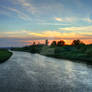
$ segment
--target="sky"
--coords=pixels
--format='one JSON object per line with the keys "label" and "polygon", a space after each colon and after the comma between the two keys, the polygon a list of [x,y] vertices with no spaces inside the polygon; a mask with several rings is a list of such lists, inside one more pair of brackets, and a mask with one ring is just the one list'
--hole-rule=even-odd
{"label": "sky", "polygon": [[29,45],[33,43],[33,41],[39,42],[37,41],[39,41],[43,43],[45,39],[49,39],[49,41],[56,40],[65,40],[67,44],[69,44],[75,39],[79,39],[86,43],[87,44],[91,44],[92,42],[92,0],[0,0],[0,47],[16,47],[20,46]]}

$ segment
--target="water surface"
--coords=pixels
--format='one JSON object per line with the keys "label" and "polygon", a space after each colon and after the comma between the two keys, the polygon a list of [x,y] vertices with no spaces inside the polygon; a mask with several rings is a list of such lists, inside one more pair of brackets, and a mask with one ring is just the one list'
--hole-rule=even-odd
{"label": "water surface", "polygon": [[6,62],[0,65],[0,92],[92,92],[92,67],[85,64],[80,63],[76,63],[68,60],[58,59],[48,57],[37,54],[32,54],[25,52],[18,52],[14,51],[13,54],[13,56]]}

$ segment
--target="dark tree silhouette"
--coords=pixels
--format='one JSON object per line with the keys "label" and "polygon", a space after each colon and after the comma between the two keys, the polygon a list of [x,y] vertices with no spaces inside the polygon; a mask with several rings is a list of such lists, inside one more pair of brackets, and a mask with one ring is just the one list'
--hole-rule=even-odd
{"label": "dark tree silhouette", "polygon": [[72,45],[75,46],[81,45],[85,45],[82,41],[78,40],[73,40]]}
{"label": "dark tree silhouette", "polygon": [[64,46],[65,45],[65,41],[61,40],[59,42],[58,40],[57,46]]}
{"label": "dark tree silhouette", "polygon": [[53,41],[51,44],[52,47],[53,45],[53,47],[57,45],[56,42],[57,41]]}
{"label": "dark tree silhouette", "polygon": [[34,41],[32,45],[36,45],[36,43]]}

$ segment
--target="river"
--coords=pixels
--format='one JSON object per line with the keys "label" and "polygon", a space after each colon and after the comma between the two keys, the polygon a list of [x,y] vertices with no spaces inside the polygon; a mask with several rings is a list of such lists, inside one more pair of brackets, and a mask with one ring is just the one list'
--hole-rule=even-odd
{"label": "river", "polygon": [[92,66],[80,63],[76,63],[69,60],[57,59],[44,56],[37,54],[33,54],[25,52],[21,52],[13,51],[13,55],[12,56],[9,60],[2,64],[0,64],[0,92],[92,92]]}

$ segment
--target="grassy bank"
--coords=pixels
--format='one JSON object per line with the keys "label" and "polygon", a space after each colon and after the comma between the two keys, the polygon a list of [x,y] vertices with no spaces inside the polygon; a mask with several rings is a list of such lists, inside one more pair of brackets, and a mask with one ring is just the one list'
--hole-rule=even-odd
{"label": "grassy bank", "polygon": [[12,50],[24,51],[32,53],[39,53],[39,54],[47,56],[56,58],[67,59],[72,60],[76,62],[77,61],[84,62],[92,64],[92,45],[83,45],[73,46],[69,45],[61,46],[52,46],[38,45],[31,45],[33,46],[29,46],[21,48],[15,48]]}
{"label": "grassy bank", "polygon": [[12,52],[7,51],[9,50],[4,49],[0,49],[0,63],[2,63],[10,58],[12,54]]}
{"label": "grassy bank", "polygon": [[75,62],[78,62],[76,61],[80,62],[84,62],[90,64],[92,64],[92,46],[90,45],[86,45],[82,46],[77,46],[79,47],[71,46],[67,46],[57,47],[59,46],[53,47],[48,47],[44,52],[44,50],[40,52],[40,54],[51,57],[62,59],[66,59],[71,60]]}

